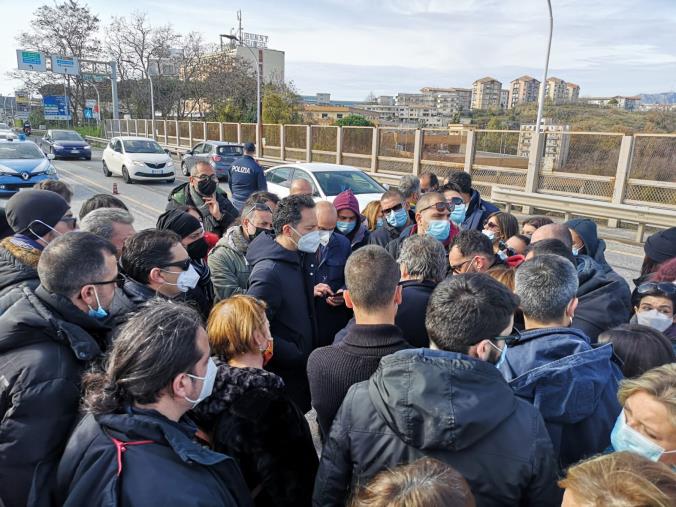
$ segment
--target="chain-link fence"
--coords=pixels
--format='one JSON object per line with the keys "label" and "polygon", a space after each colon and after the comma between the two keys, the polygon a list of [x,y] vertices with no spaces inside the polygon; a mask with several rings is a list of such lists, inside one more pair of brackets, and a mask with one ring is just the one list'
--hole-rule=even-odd
{"label": "chain-link fence", "polygon": [[220,141],[220,132],[219,123],[209,122],[206,125],[207,129],[206,134],[206,139],[213,141]]}
{"label": "chain-link fence", "polygon": [[637,133],[634,137],[634,147],[625,195],[625,203],[635,203],[656,204],[676,209],[676,136],[641,135]]}
{"label": "chain-link fence", "polygon": [[189,121],[178,121],[178,146],[193,148],[190,145],[190,140],[189,136],[190,132]]}
{"label": "chain-link fence", "polygon": [[348,165],[368,170],[371,166],[372,162],[373,127],[342,127],[343,136],[342,143],[342,163]]}
{"label": "chain-link fence", "polygon": [[285,144],[286,158],[292,160],[305,160],[306,156],[307,142],[307,127],[304,125],[287,125],[285,128]]}
{"label": "chain-link fence", "polygon": [[203,122],[192,122],[192,138],[193,144],[206,140],[205,133],[205,126]]}
{"label": "chain-link fence", "polygon": [[452,172],[464,170],[464,163],[467,144],[467,131],[442,129],[423,129],[421,132],[421,140],[422,144],[421,151],[420,173],[430,172],[436,174],[442,181]]}
{"label": "chain-link fence", "polygon": [[404,173],[413,173],[413,159],[415,148],[415,129],[379,128],[378,163],[378,171]]}
{"label": "chain-link fence", "polygon": [[156,130],[156,136],[159,141],[164,142],[165,140],[166,130],[165,125],[166,127],[166,123],[165,121],[156,122],[155,128]]}

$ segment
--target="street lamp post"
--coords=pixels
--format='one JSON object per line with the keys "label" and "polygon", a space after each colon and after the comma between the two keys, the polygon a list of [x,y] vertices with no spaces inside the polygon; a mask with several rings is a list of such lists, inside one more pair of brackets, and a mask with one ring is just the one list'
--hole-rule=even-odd
{"label": "street lamp post", "polygon": [[258,57],[251,47],[246,45],[236,36],[228,34],[220,34],[221,42],[221,48],[223,48],[222,41],[222,37],[238,42],[249,50],[254,58],[257,78],[257,96],[256,119],[256,157],[260,159],[261,151],[260,142],[262,138],[261,109],[261,86],[260,63]]}
{"label": "street lamp post", "polygon": [[148,68],[147,74],[150,86],[151,113],[151,120],[152,138],[155,139],[155,117],[154,94],[154,90],[152,78]]}
{"label": "street lamp post", "polygon": [[544,72],[544,77],[540,87],[539,93],[535,132],[539,134],[541,130],[541,125],[547,80],[549,62],[553,29],[553,18],[551,0],[547,0],[549,13],[549,33]]}

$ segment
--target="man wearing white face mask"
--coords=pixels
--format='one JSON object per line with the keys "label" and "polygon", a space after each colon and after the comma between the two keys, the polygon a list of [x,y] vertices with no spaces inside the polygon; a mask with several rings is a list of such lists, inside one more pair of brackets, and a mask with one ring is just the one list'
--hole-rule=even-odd
{"label": "man wearing white face mask", "polygon": [[672,344],[676,338],[676,284],[672,282],[646,282],[638,286],[636,293],[638,300],[634,308],[635,314],[631,319],[631,323],[636,323],[650,327],[662,333],[672,340]]}
{"label": "man wearing white face mask", "polygon": [[[310,393],[305,369],[308,356],[317,345],[317,330],[314,305],[314,298],[317,293],[312,279],[316,268],[316,253],[321,244],[321,235],[317,225],[316,206],[312,198],[304,195],[292,195],[280,201],[272,219],[275,236],[261,234],[249,244],[246,258],[251,268],[248,294],[264,301],[267,305],[267,312],[271,333],[275,340],[275,354],[268,366],[269,370],[281,376],[287,386],[290,397],[304,413],[310,409]],[[322,289],[330,296],[330,286]]]}
{"label": "man wearing white face mask", "polygon": [[181,238],[174,231],[146,229],[127,239],[119,262],[126,279],[123,288],[124,293],[136,307],[155,297],[167,299],[178,299],[197,284],[199,276],[191,264],[189,255],[180,242]]}

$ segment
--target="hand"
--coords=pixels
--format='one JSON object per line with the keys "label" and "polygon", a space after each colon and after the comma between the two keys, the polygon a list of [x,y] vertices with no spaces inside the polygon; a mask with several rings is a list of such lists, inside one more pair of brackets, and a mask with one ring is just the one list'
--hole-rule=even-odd
{"label": "hand", "polygon": [[336,307],[344,305],[345,301],[342,292],[340,292],[333,296],[327,298],[326,300],[327,304],[331,306]]}
{"label": "hand", "polygon": [[203,200],[207,206],[211,215],[218,221],[220,221],[222,217],[222,213],[221,213],[219,204],[217,198],[212,196],[213,197],[203,197]]}
{"label": "hand", "polygon": [[318,283],[314,288],[314,296],[317,297],[324,297],[328,295],[332,296],[333,292],[329,285],[322,283]]}

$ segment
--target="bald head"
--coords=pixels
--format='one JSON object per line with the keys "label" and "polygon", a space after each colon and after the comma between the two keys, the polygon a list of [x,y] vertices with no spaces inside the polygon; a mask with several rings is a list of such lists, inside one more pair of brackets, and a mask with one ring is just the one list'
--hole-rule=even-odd
{"label": "bald head", "polygon": [[568,249],[572,249],[572,243],[573,243],[571,234],[566,225],[554,223],[552,224],[544,225],[535,230],[531,238],[531,244],[547,239],[555,239],[561,241]]}
{"label": "bald head", "polygon": [[310,182],[304,179],[295,179],[291,181],[290,191],[290,195],[313,195],[313,190]]}
{"label": "bald head", "polygon": [[328,201],[318,201],[315,208],[317,218],[318,228],[321,230],[327,230],[331,231],[335,229],[337,221],[337,212],[333,204]]}

